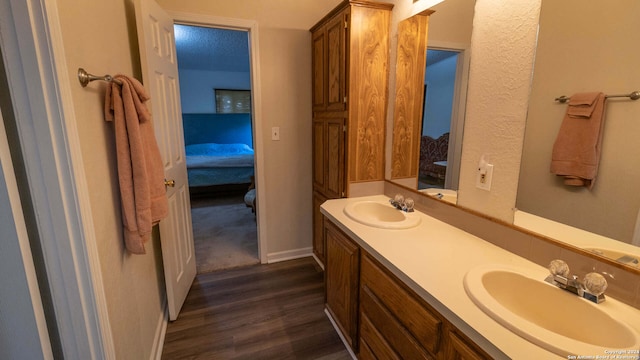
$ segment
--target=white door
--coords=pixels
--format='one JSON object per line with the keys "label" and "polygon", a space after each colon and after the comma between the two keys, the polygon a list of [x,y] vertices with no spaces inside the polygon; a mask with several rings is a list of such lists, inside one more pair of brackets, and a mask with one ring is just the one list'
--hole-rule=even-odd
{"label": "white door", "polygon": [[195,256],[186,167],[178,77],[173,26],[173,19],[153,0],[136,0],[136,19],[144,84],[151,98],[150,102],[156,136],[164,164],[166,180],[175,181],[175,187],[166,187],[169,204],[169,217],[160,222],[160,234],[170,320],[176,319],[196,274]]}

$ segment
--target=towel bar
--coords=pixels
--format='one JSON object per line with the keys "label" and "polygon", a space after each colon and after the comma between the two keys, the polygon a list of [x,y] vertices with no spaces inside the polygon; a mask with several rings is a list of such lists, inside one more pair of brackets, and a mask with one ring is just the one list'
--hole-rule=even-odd
{"label": "towel bar", "polygon": [[[609,98],[626,97],[630,98],[632,100],[636,100],[640,99],[640,91],[634,91],[628,94],[607,95],[605,95],[605,98]],[[561,96],[554,99],[554,100],[561,103],[566,103],[570,98],[570,97],[563,95]]]}
{"label": "towel bar", "polygon": [[119,85],[123,85],[121,81],[117,79],[115,79],[110,75],[99,76],[93,75],[87,72],[83,68],[79,68],[77,75],[80,83],[82,87],[86,87],[89,83],[95,80],[99,80],[111,82],[114,82]]}

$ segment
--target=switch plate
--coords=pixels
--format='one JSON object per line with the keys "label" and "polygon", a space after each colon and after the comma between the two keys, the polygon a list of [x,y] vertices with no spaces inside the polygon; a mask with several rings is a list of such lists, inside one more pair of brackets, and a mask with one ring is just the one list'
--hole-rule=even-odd
{"label": "switch plate", "polygon": [[272,127],[272,140],[277,141],[281,140],[280,139],[280,128],[278,127]]}
{"label": "switch plate", "polygon": [[493,167],[493,164],[482,164],[478,169],[476,183],[476,187],[490,192],[491,187]]}

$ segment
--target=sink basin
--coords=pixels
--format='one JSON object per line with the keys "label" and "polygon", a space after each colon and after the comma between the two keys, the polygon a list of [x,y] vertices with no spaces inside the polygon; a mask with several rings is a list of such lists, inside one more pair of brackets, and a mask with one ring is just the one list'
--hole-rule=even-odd
{"label": "sink basin", "polygon": [[597,305],[543,281],[529,277],[514,269],[491,266],[474,268],[466,274],[464,281],[465,290],[473,302],[488,315],[508,329],[533,343],[566,358],[569,355],[605,355],[613,349],[638,349],[640,345],[640,335],[623,321],[614,318],[606,311],[607,303]]}
{"label": "sink basin", "polygon": [[416,213],[407,213],[394,208],[391,204],[373,201],[358,201],[347,205],[344,210],[345,214],[352,219],[362,224],[378,228],[387,229],[407,229],[417,226],[421,221],[420,216]]}

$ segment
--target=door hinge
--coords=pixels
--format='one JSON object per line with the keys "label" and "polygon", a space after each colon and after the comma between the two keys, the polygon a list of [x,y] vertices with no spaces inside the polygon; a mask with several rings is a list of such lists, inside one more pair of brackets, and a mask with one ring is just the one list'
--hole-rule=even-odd
{"label": "door hinge", "polygon": [[343,103],[347,103],[347,96],[344,96],[343,99]]}
{"label": "door hinge", "polygon": [[344,28],[347,29],[348,29],[348,22],[346,18],[344,21]]}
{"label": "door hinge", "polygon": [[345,194],[344,190],[341,194],[341,197],[344,197],[342,198],[346,197]]}
{"label": "door hinge", "polygon": [[343,132],[346,132],[347,128],[347,126],[345,125],[343,125]]}

